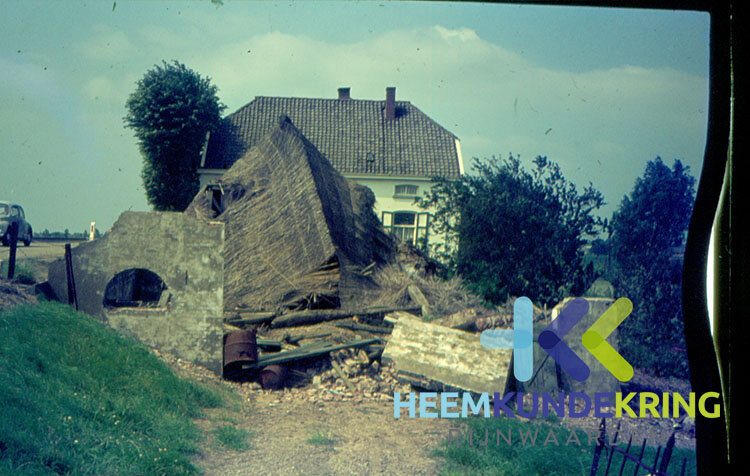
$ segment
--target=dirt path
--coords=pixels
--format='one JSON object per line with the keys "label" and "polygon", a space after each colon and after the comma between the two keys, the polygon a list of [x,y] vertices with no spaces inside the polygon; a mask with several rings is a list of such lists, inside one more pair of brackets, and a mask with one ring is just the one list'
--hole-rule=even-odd
{"label": "dirt path", "polygon": [[[208,476],[265,475],[437,475],[441,459],[430,457],[431,451],[447,439],[452,428],[463,429],[465,421],[461,419],[394,418],[391,396],[387,393],[368,391],[362,376],[351,379],[358,388],[348,392],[342,384],[324,380],[305,385],[278,391],[263,391],[257,383],[240,384],[223,381],[207,370],[180,359],[156,351],[179,375],[232,388],[239,398],[227,408],[208,410],[205,419],[196,422],[207,437],[194,461]],[[633,437],[633,441],[641,441],[646,437],[651,444],[664,444],[676,426],[677,420],[668,418],[623,418],[621,434]],[[249,448],[242,451],[228,450],[217,441],[213,429],[227,425],[250,431]],[[656,390],[689,392],[689,384],[645,377],[639,374],[631,391]],[[599,419],[592,415],[585,418],[562,418],[561,424],[586,430],[593,435],[597,434]],[[676,433],[676,446],[680,448],[695,448],[695,441],[693,433],[685,428]],[[380,375],[385,385],[392,376],[388,373]],[[615,422],[610,420],[608,430],[611,437]],[[408,387],[396,391],[409,392]]]}
{"label": "dirt path", "polygon": [[[234,414],[235,424],[252,432],[249,450],[239,452],[223,449],[215,442],[209,441],[206,450],[196,462],[209,475],[245,475],[252,474],[295,475],[367,475],[374,474],[397,475],[433,475],[437,473],[438,460],[429,457],[430,451],[446,438],[452,422],[438,419],[394,419],[391,401],[371,400],[358,402],[352,401],[311,402],[300,398],[302,394],[258,392],[246,412]],[[197,423],[209,434],[212,427],[226,423],[228,415],[214,415],[209,419]]]}
{"label": "dirt path", "polygon": [[[437,475],[440,459],[430,458],[430,452],[449,436],[449,429],[461,427],[461,422],[446,419],[394,418],[391,396],[382,393],[348,392],[341,388],[334,390],[321,384],[275,391],[263,391],[257,383],[238,384],[222,380],[208,370],[176,357],[152,350],[179,375],[214,385],[228,386],[238,395],[236,401],[223,408],[206,410],[206,418],[195,421],[206,437],[194,462],[207,476],[266,475]],[[250,431],[249,448],[243,451],[236,451],[225,448],[217,441],[213,430],[223,426],[231,426]]]}

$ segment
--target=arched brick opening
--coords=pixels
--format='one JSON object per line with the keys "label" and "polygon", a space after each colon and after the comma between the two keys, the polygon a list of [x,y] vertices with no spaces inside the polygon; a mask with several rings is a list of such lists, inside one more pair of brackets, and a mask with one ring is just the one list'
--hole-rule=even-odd
{"label": "arched brick opening", "polygon": [[127,307],[159,307],[162,294],[167,287],[163,280],[155,273],[149,270],[141,268],[132,268],[116,274],[107,284],[103,304],[106,309],[113,309]]}

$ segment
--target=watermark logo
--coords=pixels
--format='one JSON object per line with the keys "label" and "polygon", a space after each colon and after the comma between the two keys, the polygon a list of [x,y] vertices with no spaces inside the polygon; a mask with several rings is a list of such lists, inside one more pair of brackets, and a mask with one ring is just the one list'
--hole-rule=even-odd
{"label": "watermark logo", "polygon": [[[480,336],[480,343],[487,349],[514,349],[514,375],[521,383],[532,379],[534,357],[533,334],[533,308],[531,300],[526,297],[520,297],[514,301],[514,329],[491,329],[483,331]],[[582,334],[582,345],[616,378],[623,383],[631,380],[634,374],[633,368],[605,339],[631,314],[633,307],[632,302],[626,298],[619,298]],[[562,339],[588,313],[589,303],[583,298],[576,298],[571,301],[557,317],[540,334],[537,340],[542,349],[548,353],[572,378],[578,381],[585,381],[590,375],[589,367]]]}
{"label": "watermark logo", "polygon": [[[701,395],[690,392],[688,399],[676,392],[659,394],[650,392],[628,393],[597,392],[590,396],[581,392],[563,393],[535,392],[481,393],[477,398],[470,392],[422,392],[403,395],[396,391],[393,398],[394,418],[400,418],[402,410],[408,409],[409,418],[432,418],[467,418],[470,414],[496,418],[503,416],[516,419],[516,413],[524,418],[547,417],[553,413],[560,417],[580,418],[588,416],[592,411],[597,418],[623,417],[640,418],[676,418],[683,412],[694,418],[697,413],[706,418],[718,418],[721,414],[720,403],[709,404],[709,400],[720,400],[719,392],[707,392]],[[513,329],[496,329],[486,330],[480,334],[480,345],[490,349],[513,349],[514,375],[520,381],[526,382],[532,378],[534,360],[533,307],[528,297],[520,297],[514,303]],[[624,382],[633,379],[633,368],[605,339],[632,313],[633,305],[628,298],[619,298],[581,335],[582,346],[618,380]],[[562,339],[585,317],[591,307],[586,299],[577,298],[570,301],[558,316],[538,335],[537,342],[574,380],[583,381],[589,378],[591,372],[588,366]],[[638,402],[637,413],[628,404]]]}

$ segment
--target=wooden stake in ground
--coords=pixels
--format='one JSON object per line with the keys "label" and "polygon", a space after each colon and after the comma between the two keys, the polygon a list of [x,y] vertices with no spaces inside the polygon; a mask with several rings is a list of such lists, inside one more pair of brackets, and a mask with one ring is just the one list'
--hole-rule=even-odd
{"label": "wooden stake in ground", "polygon": [[70,243],[65,243],[65,249],[66,271],[67,276],[68,298],[68,303],[75,306],[73,307],[78,311],[78,303],[73,272],[72,259],[72,254],[71,247]]}
{"label": "wooden stake in ground", "polygon": [[13,279],[15,272],[16,252],[17,248],[18,228],[18,222],[12,222],[10,226],[9,233],[9,244],[10,248],[9,253],[8,279]]}

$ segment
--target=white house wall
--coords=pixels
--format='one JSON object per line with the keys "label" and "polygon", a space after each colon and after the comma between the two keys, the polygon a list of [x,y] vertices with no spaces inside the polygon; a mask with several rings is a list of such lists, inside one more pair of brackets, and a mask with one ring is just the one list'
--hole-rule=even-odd
{"label": "white house wall", "polygon": [[[414,197],[406,198],[397,198],[395,195],[395,187],[398,185],[414,185],[418,187],[417,195],[423,197],[425,192],[434,184],[429,178],[414,177],[396,178],[377,176],[345,175],[346,178],[368,187],[372,190],[376,198],[374,209],[375,214],[382,222],[383,218],[383,212],[400,212],[407,211],[417,213],[433,213],[433,209],[423,209],[418,207],[415,203]],[[443,236],[435,235],[430,232],[428,239],[429,243],[433,243],[437,240],[443,241]]]}

